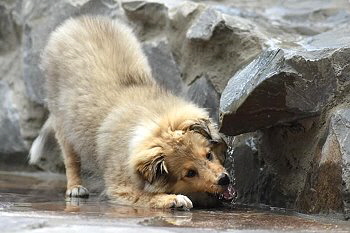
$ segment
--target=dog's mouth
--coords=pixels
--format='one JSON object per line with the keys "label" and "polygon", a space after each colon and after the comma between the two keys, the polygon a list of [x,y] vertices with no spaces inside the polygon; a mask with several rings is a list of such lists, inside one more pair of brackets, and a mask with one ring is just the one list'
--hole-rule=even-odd
{"label": "dog's mouth", "polygon": [[237,193],[235,189],[232,184],[231,184],[227,186],[224,190],[219,196],[219,199],[227,201],[231,201],[237,198]]}
{"label": "dog's mouth", "polygon": [[237,193],[233,185],[232,184],[228,184],[230,185],[225,186],[222,192],[209,195],[213,196],[218,199],[222,201],[229,202],[230,202],[234,201],[237,197]]}

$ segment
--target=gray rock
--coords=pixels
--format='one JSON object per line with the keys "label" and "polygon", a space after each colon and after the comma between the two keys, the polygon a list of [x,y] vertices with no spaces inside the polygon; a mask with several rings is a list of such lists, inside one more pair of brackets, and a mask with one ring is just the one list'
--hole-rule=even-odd
{"label": "gray rock", "polygon": [[346,25],[337,28],[314,36],[306,38],[299,43],[306,49],[306,51],[314,50],[327,49],[334,49],[345,48],[349,47],[350,37],[350,27],[347,23]]}
{"label": "gray rock", "polygon": [[346,1],[341,0],[339,1],[334,1],[330,4],[323,1],[313,1],[314,5],[309,2],[282,2],[271,7],[262,13],[264,16],[274,21],[274,25],[279,25],[283,31],[306,36],[314,35],[331,30],[338,27],[348,24],[348,20],[350,19],[349,6]]}
{"label": "gray rock", "polygon": [[238,203],[250,204],[255,203],[260,203],[261,188],[263,184],[262,179],[263,175],[261,174],[263,170],[264,166],[259,155],[260,137],[262,136],[258,133],[247,133],[249,134],[244,134],[234,137],[228,137],[227,141],[229,146],[228,155],[225,164],[227,168],[230,172],[231,177],[235,177],[235,187],[238,193],[237,200]]}
{"label": "gray rock", "polygon": [[[344,94],[344,89],[348,83],[349,69],[346,64],[350,63],[348,43],[342,39],[341,42],[338,40],[328,41],[328,47],[316,50],[296,49],[292,50],[280,49],[268,50],[239,72],[230,80],[221,97],[220,103],[221,131],[230,135],[234,135],[255,130],[320,114],[328,105],[332,105],[335,96]],[[321,43],[319,39],[314,41]],[[309,42],[309,47],[313,44]]]}
{"label": "gray rock", "polygon": [[[260,139],[256,145],[260,167],[259,178],[255,184],[257,196],[257,203],[263,203],[269,205],[294,209],[297,208],[303,212],[308,212],[308,208],[298,206],[297,201],[301,198],[300,194],[307,184],[307,178],[310,174],[314,174],[313,167],[317,167],[318,162],[317,157],[318,153],[324,142],[323,137],[318,135],[325,134],[322,120],[318,117],[314,117],[293,122],[288,124],[276,126],[267,129],[261,130]],[[321,210],[327,210],[326,206]]]}
{"label": "gray rock", "polygon": [[[350,208],[350,140],[349,136],[350,132],[350,108],[344,108],[344,107],[337,110],[332,114],[330,122],[330,131],[331,133],[328,137],[328,141],[333,140],[336,151],[325,151],[330,154],[328,156],[332,158],[338,167],[337,174],[337,180],[341,176],[341,181],[342,189],[339,188],[341,186],[338,182],[338,187],[341,193],[343,198],[346,210],[349,212]],[[320,161],[324,163],[324,158]]]}
{"label": "gray rock", "polygon": [[276,126],[254,133],[244,134],[234,137],[229,143],[233,149],[231,154],[234,160],[233,167],[236,179],[236,185],[239,192],[238,201],[242,203],[258,204],[258,203],[289,208],[308,213],[325,213],[329,214],[337,212],[349,212],[349,176],[349,158],[348,141],[350,114],[348,107],[344,106],[338,109],[330,111],[329,116],[324,116],[309,118],[288,124]]}
{"label": "gray rock", "polygon": [[218,113],[219,95],[216,91],[214,87],[207,77],[204,76],[199,78],[192,83],[189,87],[186,93],[186,98],[195,103],[199,106],[205,108],[209,111],[210,115],[211,118],[218,122]]}
{"label": "gray rock", "polygon": [[11,2],[1,2],[0,5],[0,41],[0,54],[1,54],[14,50],[21,42],[21,30],[19,22],[15,19],[18,8],[20,1],[13,1]]}
{"label": "gray rock", "polygon": [[214,30],[219,23],[224,23],[224,19],[220,13],[211,8],[209,8],[197,17],[194,23],[188,30],[186,34],[186,37],[191,40],[197,40],[195,39],[204,40],[209,40],[213,35]]}
{"label": "gray rock", "polygon": [[[235,16],[224,14],[210,7],[204,7],[201,5],[191,5],[191,11],[185,12],[181,7],[177,9],[178,12],[172,12],[168,37],[171,42],[175,37],[180,43],[172,43],[176,61],[183,73],[183,79],[187,85],[191,84],[195,80],[203,75],[207,76],[215,88],[216,92],[221,94],[230,76],[243,66],[249,62],[261,52],[264,39],[254,26],[251,21]],[[182,23],[183,25],[179,28]]]}
{"label": "gray rock", "polygon": [[312,213],[326,212],[327,213],[336,211],[339,212],[346,211],[349,215],[350,177],[349,167],[350,163],[349,157],[350,153],[349,144],[350,111],[348,107],[344,106],[331,112],[330,115],[329,125],[325,131],[319,142],[319,146],[315,149],[314,157],[311,168],[308,173],[305,184],[296,202],[298,209]]}
{"label": "gray rock", "polygon": [[[1,117],[0,138],[0,152],[1,156],[0,160],[10,160],[16,162],[20,161],[24,162],[26,159],[19,160],[18,157],[26,153],[29,147],[30,143],[37,134],[42,122],[44,113],[43,108],[30,101],[26,94],[24,83],[22,79],[22,65],[21,61],[22,51],[21,41],[23,36],[21,11],[22,9],[22,1],[2,1],[0,4],[1,17],[0,30],[0,71],[1,75],[0,79],[1,85],[1,108],[0,113]],[[12,160],[10,157],[17,158]]]}
{"label": "gray rock", "polygon": [[10,89],[7,84],[0,80],[0,97],[1,101],[0,106],[0,129],[1,127],[0,136],[0,142],[1,140],[0,149],[0,153],[15,153],[22,152],[26,150],[26,146],[24,143],[20,134],[19,123],[20,119],[18,111],[14,105],[13,101],[13,97],[14,93]]}
{"label": "gray rock", "polygon": [[[0,72],[3,73],[1,83],[2,106],[0,111],[0,115],[2,115],[2,126],[0,132],[2,139],[0,145],[0,154],[27,153],[29,146],[37,134],[45,117],[46,113],[45,109],[41,106],[33,102],[27,97],[23,80],[21,78],[22,69],[20,61],[20,49],[7,53],[6,55],[0,56]],[[5,123],[5,122],[11,119],[11,122]]]}
{"label": "gray rock", "polygon": [[139,1],[127,1],[122,3],[122,6],[125,12],[125,13],[129,20],[136,24],[136,30],[141,40],[143,40],[151,38],[162,33],[165,28],[167,24],[167,8],[164,4],[155,2]]}
{"label": "gray rock", "polygon": [[72,16],[76,16],[86,14],[107,15],[115,18],[118,14],[118,5],[115,1],[111,0],[81,1],[59,1],[29,0],[23,2],[24,32],[23,45],[24,43],[23,66],[23,76],[25,81],[27,93],[30,98],[37,103],[44,104],[44,93],[43,86],[44,80],[41,72],[39,68],[40,58],[41,52],[45,45],[50,32],[66,19]]}
{"label": "gray rock", "polygon": [[181,74],[179,69],[176,64],[172,55],[168,42],[164,38],[159,40],[155,40],[147,42],[143,44],[143,48],[148,58],[148,60],[152,69],[153,75],[157,82],[163,87],[171,91],[175,94],[179,94],[183,93],[184,85],[181,78]]}

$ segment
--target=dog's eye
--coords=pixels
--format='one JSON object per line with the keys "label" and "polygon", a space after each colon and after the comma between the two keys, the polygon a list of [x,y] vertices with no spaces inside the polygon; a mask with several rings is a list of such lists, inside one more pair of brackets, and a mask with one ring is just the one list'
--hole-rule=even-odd
{"label": "dog's eye", "polygon": [[187,175],[186,173],[186,177],[190,177],[189,178],[196,176],[197,172],[193,170],[188,170]]}
{"label": "dog's eye", "polygon": [[208,152],[206,156],[206,157],[210,162],[213,158],[213,156],[211,152]]}

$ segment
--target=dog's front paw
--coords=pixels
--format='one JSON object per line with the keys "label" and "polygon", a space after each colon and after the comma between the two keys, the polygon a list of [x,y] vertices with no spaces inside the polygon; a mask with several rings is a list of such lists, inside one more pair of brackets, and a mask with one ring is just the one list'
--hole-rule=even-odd
{"label": "dog's front paw", "polygon": [[73,186],[68,189],[67,189],[66,193],[66,197],[78,197],[87,198],[89,195],[89,191],[84,187],[80,185],[75,185]]}
{"label": "dog's front paw", "polygon": [[182,208],[189,209],[193,208],[193,206],[192,202],[187,196],[181,195],[176,195],[176,197],[173,204],[172,204],[171,208]]}
{"label": "dog's front paw", "polygon": [[192,202],[187,196],[181,195],[167,195],[167,196],[156,202],[155,205],[156,208],[178,208],[189,209],[193,208],[193,206]]}

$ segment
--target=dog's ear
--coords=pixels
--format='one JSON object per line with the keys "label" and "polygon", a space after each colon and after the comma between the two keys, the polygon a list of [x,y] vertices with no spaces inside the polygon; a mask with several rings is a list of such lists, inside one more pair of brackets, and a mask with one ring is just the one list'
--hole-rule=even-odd
{"label": "dog's ear", "polygon": [[221,135],[218,132],[215,125],[210,120],[206,119],[201,119],[194,122],[193,122],[189,125],[188,130],[191,131],[198,133],[205,137],[209,142],[214,152],[218,157],[222,164],[225,160],[227,152],[227,145],[225,141]]}
{"label": "dog's ear", "polygon": [[202,119],[192,123],[188,128],[189,131],[192,131],[200,134],[207,139],[212,146],[217,146],[223,144],[227,145],[226,144],[224,140],[220,135],[217,130],[215,124],[213,124],[210,120],[204,119]]}
{"label": "dog's ear", "polygon": [[218,158],[222,164],[225,162],[227,154],[227,150],[228,148],[227,144],[224,139],[221,136],[215,139],[216,140],[211,140],[209,141],[211,145],[212,150],[218,157]]}
{"label": "dog's ear", "polygon": [[136,169],[139,174],[140,175],[146,180],[150,183],[152,183],[157,179],[168,174],[168,170],[165,163],[165,158],[163,154],[159,153],[158,154],[150,156],[149,155],[147,156],[137,164]]}
{"label": "dog's ear", "polygon": [[208,120],[199,120],[190,125],[188,128],[189,131],[192,131],[200,134],[210,141],[216,141],[216,140],[212,138],[212,135],[209,127],[210,121]]}

